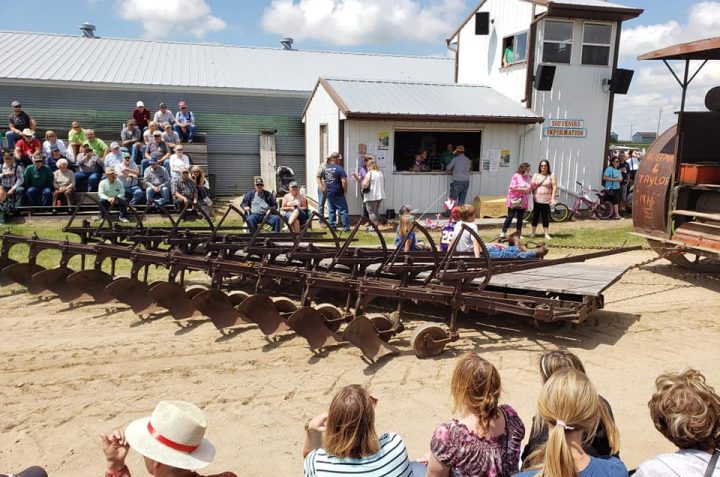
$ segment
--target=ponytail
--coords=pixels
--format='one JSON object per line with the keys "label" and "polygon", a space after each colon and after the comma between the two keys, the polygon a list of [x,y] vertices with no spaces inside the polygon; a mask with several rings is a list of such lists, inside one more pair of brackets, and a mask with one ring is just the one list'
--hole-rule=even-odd
{"label": "ponytail", "polygon": [[556,425],[549,430],[548,440],[544,449],[544,462],[542,467],[536,477],[577,477],[571,452],[570,447],[567,442],[565,434],[565,429],[560,425]]}

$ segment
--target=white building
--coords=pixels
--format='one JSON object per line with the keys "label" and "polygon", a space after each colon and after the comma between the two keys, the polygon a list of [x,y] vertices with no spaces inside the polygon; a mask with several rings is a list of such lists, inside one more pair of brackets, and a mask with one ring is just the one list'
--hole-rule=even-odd
{"label": "white building", "polygon": [[[597,186],[600,182],[609,140],[614,94],[628,88],[630,78],[617,73],[618,54],[622,21],[638,17],[643,10],[599,0],[483,0],[447,40],[448,47],[456,52],[456,82],[463,84],[481,84],[490,86],[546,119],[527,132],[526,145],[520,158],[535,167],[541,159],[548,158],[562,188],[576,190],[576,181]],[[543,79],[537,74],[539,64],[555,68],[551,89],[547,91],[538,90]],[[482,196],[496,192],[480,190]]]}
{"label": "white building", "polygon": [[[338,151],[344,155],[344,165],[348,172],[357,168],[359,154],[366,153],[375,155],[385,178],[386,199],[382,209],[398,209],[404,204],[411,204],[423,211],[441,212],[449,188],[450,176],[441,171],[439,156],[448,144],[465,146],[465,153],[473,163],[468,201],[480,191],[504,192],[519,163],[525,139],[524,133],[544,119],[488,86],[370,80],[320,79],[309,100],[303,115],[306,133],[307,168],[305,181],[310,196],[316,198],[315,178],[318,167],[331,152]],[[434,166],[430,172],[408,172],[416,152],[423,147],[428,149],[428,155]],[[359,214],[363,210],[358,183],[352,180],[347,196],[351,214]]]}

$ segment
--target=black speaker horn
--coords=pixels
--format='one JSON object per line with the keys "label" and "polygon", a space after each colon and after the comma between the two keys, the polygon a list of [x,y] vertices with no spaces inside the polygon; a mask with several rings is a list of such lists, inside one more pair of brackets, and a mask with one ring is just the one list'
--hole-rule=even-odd
{"label": "black speaker horn", "polygon": [[554,65],[550,65],[538,64],[535,75],[534,80],[534,86],[536,90],[543,91],[549,91],[552,89],[556,68]]}
{"label": "black speaker horn", "polygon": [[489,35],[489,12],[477,12],[475,15],[475,35]]}
{"label": "black speaker horn", "polygon": [[634,74],[634,70],[622,69],[616,69],[613,73],[612,77],[610,81],[610,91],[616,94],[627,94]]}

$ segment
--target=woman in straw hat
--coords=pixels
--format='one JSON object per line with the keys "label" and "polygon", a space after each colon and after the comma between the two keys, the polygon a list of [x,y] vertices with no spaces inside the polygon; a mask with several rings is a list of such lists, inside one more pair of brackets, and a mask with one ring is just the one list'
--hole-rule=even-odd
{"label": "woman in straw hat", "polygon": [[517,475],[521,477],[588,477],[592,476],[613,477],[627,477],[628,472],[622,461],[617,457],[592,457],[585,452],[584,444],[592,440],[599,424],[601,412],[601,401],[590,380],[583,372],[570,368],[557,370],[547,381],[542,389],[538,403],[538,413],[548,426],[548,441],[530,455],[532,469]]}
{"label": "woman in straw hat", "polygon": [[[143,456],[147,472],[155,477],[200,477],[193,469],[203,468],[212,462],[216,449],[204,436],[206,429],[206,420],[201,410],[193,404],[182,401],[161,401],[155,408],[151,416],[142,418],[130,423],[124,431],[116,430],[112,434],[100,436],[100,442],[107,460],[106,477],[130,477],[130,472],[124,462],[130,447]],[[207,477],[236,477],[235,473],[225,472]]]}

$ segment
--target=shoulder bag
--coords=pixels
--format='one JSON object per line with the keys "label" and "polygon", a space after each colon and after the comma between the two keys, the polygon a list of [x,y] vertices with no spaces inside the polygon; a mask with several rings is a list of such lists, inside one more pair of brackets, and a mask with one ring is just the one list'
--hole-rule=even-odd
{"label": "shoulder bag", "polygon": [[367,177],[369,177],[368,184],[367,186],[362,188],[362,191],[361,191],[363,195],[370,193],[371,189],[372,178],[371,173],[372,175],[372,171],[370,171],[367,173]]}

